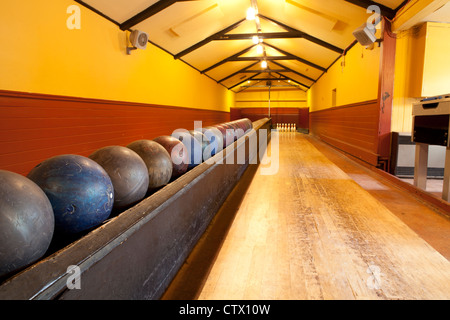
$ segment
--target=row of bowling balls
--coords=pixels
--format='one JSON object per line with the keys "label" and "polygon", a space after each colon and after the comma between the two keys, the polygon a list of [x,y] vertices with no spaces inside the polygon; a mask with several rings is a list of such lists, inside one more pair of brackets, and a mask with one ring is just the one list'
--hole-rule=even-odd
{"label": "row of bowling balls", "polygon": [[44,161],[32,169],[26,177],[10,171],[0,170],[0,278],[34,262],[43,256],[50,246],[54,233],[72,235],[94,228],[109,218],[113,208],[126,208],[140,201],[151,191],[162,187],[221,150],[239,138],[252,128],[252,123],[247,118],[235,121],[189,131],[183,130],[175,130],[171,136],[160,136],[153,140],[141,140],[135,141],[126,146],[108,146],[97,150],[88,157],[70,154],[55,156]]}

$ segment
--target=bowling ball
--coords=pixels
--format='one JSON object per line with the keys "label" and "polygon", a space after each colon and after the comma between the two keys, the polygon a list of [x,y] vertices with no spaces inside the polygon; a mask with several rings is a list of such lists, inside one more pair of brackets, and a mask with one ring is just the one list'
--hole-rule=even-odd
{"label": "bowling ball", "polygon": [[244,135],[244,132],[242,128],[241,128],[237,122],[229,122],[228,124],[234,131],[234,141],[238,140],[240,138]]}
{"label": "bowling ball", "polygon": [[75,234],[89,229],[99,225],[108,218],[112,210],[114,201],[114,188],[110,178],[104,169],[97,163],[89,158],[78,155],[69,155],[63,155],[55,156],[44,161],[30,171],[28,178],[35,182],[45,193],[49,199],[52,205],[55,218],[55,232],[66,234]]}
{"label": "bowling ball", "polygon": [[236,120],[235,122],[238,126],[239,128],[243,130],[244,134],[248,129],[247,126],[245,122],[245,120],[241,119],[240,120]]}
{"label": "bowling ball", "polygon": [[148,189],[151,190],[164,186],[169,182],[172,176],[173,166],[171,158],[166,149],[158,143],[154,141],[145,139],[135,141],[126,146],[137,153],[143,160],[147,168],[149,180],[149,185]]}
{"label": "bowling ball", "polygon": [[180,140],[171,136],[161,136],[152,140],[163,146],[167,151],[170,155],[173,167],[172,175],[172,179],[179,177],[187,171],[189,163],[189,157],[188,150]]}
{"label": "bowling ball", "polygon": [[204,161],[210,158],[211,156],[211,154],[207,152],[205,154],[205,151],[209,145],[209,139],[200,131],[190,130],[189,133],[201,144],[202,148],[202,160]]}
{"label": "bowling ball", "polygon": [[202,128],[202,132],[208,140],[209,144],[206,149],[204,153],[205,156],[205,154],[210,157],[213,156],[223,150],[223,138],[222,134],[217,128],[213,127],[205,127],[207,128]]}
{"label": "bowling ball", "polygon": [[223,138],[223,148],[227,147],[229,145],[233,142],[234,142],[234,135],[232,131],[229,131],[233,129],[229,127],[230,126],[223,124],[219,124],[221,125],[215,125],[214,127],[218,129],[222,134]]}
{"label": "bowling ball", "polygon": [[174,137],[181,141],[187,149],[189,159],[188,170],[202,163],[202,145],[186,130],[179,130],[172,133],[172,137]]}
{"label": "bowling ball", "polygon": [[148,189],[149,181],[149,177],[147,167],[142,158],[135,152],[128,148],[120,146],[107,146],[96,151],[88,157],[101,165],[108,174],[112,182],[114,189],[114,208],[123,208],[142,200],[145,196]]}
{"label": "bowling ball", "polygon": [[246,132],[249,130],[253,129],[253,124],[251,120],[247,118],[243,118],[245,119],[242,119],[246,127],[245,133]]}
{"label": "bowling ball", "polygon": [[36,184],[26,177],[10,171],[0,170],[0,276],[7,275],[28,265],[34,262],[43,256],[49,247],[53,236],[55,222],[51,203],[45,194]]}

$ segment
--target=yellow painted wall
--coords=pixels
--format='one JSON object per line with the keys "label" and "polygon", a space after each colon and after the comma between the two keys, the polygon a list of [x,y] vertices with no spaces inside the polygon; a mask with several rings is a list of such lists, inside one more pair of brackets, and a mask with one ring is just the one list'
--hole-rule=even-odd
{"label": "yellow painted wall", "polygon": [[425,57],[423,73],[422,96],[433,96],[445,94],[450,94],[450,88],[450,23],[443,23],[427,22],[427,29],[425,49]]}
{"label": "yellow painted wall", "polygon": [[[351,49],[350,49],[345,57],[341,57],[308,91],[308,105],[311,112],[324,109],[331,108],[333,104],[332,98],[334,89],[336,89],[336,106],[341,106],[371,100],[377,99],[378,92],[380,53],[380,48],[376,45],[373,50],[367,50],[358,43]],[[342,61],[346,63],[342,67]]]}
{"label": "yellow painted wall", "polygon": [[[295,88],[291,89],[280,89],[272,88],[270,92],[270,108],[307,108],[306,93],[303,91]],[[236,108],[255,108],[268,107],[269,103],[269,90],[246,90],[236,94]]]}
{"label": "yellow painted wall", "polygon": [[415,42],[412,34],[413,30],[410,30],[397,33],[396,52],[394,90],[393,103],[391,127],[393,132],[410,132],[412,124],[412,104],[417,100],[411,97],[413,91],[412,84],[415,82],[410,80],[414,77],[419,77],[417,74],[417,67],[413,62],[413,54],[418,56],[419,52],[415,50]]}
{"label": "yellow painted wall", "polygon": [[421,97],[441,95],[450,93],[450,64],[449,60],[450,44],[450,24],[436,23],[426,23],[408,30],[397,33],[397,41],[394,98],[393,102],[392,131],[401,132],[411,132],[412,126],[412,104],[420,100]]}
{"label": "yellow painted wall", "polygon": [[66,20],[71,16],[67,12],[68,6],[78,4],[70,0],[49,0],[43,1],[26,0],[22,1],[0,1],[0,89],[27,92],[156,104],[224,111],[229,111],[234,105],[234,93],[213,81],[192,68],[156,47],[149,44],[146,50],[134,50],[131,55],[126,55],[127,35],[114,24],[81,6],[81,30],[69,30],[66,25]]}

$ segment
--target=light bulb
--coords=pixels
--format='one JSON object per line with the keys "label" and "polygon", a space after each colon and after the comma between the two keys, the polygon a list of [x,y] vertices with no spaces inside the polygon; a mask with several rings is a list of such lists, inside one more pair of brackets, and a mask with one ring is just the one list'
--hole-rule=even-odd
{"label": "light bulb", "polygon": [[252,7],[251,7],[247,9],[247,13],[246,18],[248,20],[255,20],[256,16],[256,10]]}
{"label": "light bulb", "polygon": [[264,50],[263,46],[259,44],[258,46],[257,44],[256,50],[258,55],[263,54]]}

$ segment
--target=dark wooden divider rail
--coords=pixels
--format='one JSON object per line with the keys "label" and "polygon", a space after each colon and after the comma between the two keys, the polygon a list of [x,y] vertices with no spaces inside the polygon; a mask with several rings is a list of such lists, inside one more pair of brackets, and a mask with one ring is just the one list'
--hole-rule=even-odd
{"label": "dark wooden divider rail", "polygon": [[[176,180],[131,208],[105,223],[75,242],[31,266],[7,280],[0,287],[0,299],[159,299],[233,188],[249,165],[258,161],[259,150],[249,148],[250,140],[259,137],[260,129],[268,130],[268,140],[270,136],[270,119],[265,118],[253,123],[253,130],[213,157],[215,163],[202,163]],[[68,270],[68,266],[77,266],[80,271],[80,289],[70,289],[67,285],[73,275]],[[237,163],[237,153],[245,151],[245,163]],[[258,149],[266,147],[258,140]],[[234,164],[229,164],[229,157],[234,157]],[[219,163],[222,156],[223,164]]]}

